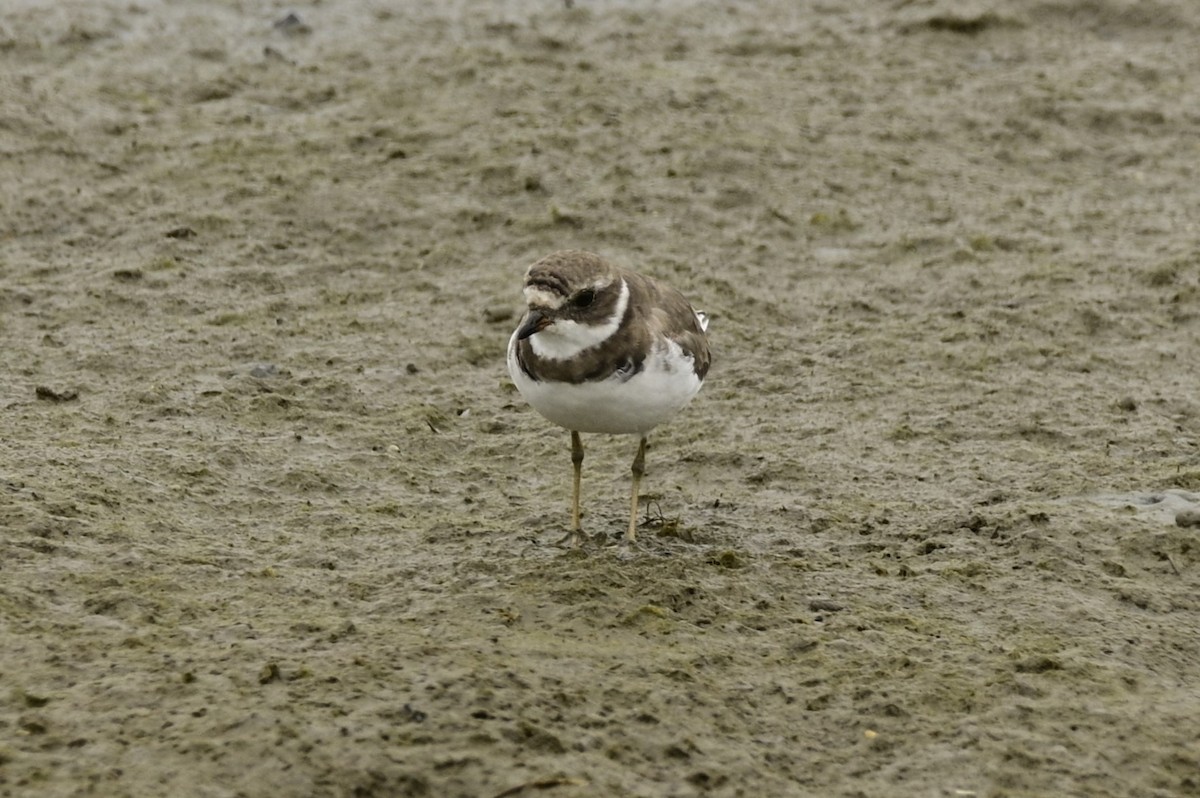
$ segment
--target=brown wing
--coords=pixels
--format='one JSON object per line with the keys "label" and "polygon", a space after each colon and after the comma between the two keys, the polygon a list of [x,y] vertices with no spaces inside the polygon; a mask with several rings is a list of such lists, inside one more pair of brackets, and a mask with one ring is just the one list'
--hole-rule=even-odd
{"label": "brown wing", "polygon": [[692,357],[694,372],[703,381],[711,364],[711,354],[707,337],[692,306],[678,290],[642,275],[627,272],[625,276],[631,286],[631,296],[643,292],[651,301],[640,306],[651,308],[645,319],[647,329],[652,333],[660,333],[679,345],[684,353]]}

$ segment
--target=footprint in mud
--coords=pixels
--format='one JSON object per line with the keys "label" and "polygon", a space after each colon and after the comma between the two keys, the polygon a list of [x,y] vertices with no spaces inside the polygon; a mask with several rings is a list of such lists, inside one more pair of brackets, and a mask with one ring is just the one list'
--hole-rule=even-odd
{"label": "footprint in mud", "polygon": [[1132,508],[1138,512],[1157,517],[1164,523],[1172,523],[1181,527],[1191,527],[1200,528],[1200,494],[1174,489],[1159,492],[1106,494],[1091,497],[1093,501],[1108,507],[1119,508]]}

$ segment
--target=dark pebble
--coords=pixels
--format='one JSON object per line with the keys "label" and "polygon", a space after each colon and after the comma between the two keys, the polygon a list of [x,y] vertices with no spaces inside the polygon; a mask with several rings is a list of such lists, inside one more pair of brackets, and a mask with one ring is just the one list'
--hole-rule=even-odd
{"label": "dark pebble", "polygon": [[48,401],[59,403],[72,401],[78,399],[78,391],[72,390],[59,391],[45,386],[37,386],[35,390],[35,394],[38,399]]}
{"label": "dark pebble", "polygon": [[275,29],[289,36],[306,35],[312,33],[312,28],[301,20],[299,16],[293,12],[276,21],[273,25]]}

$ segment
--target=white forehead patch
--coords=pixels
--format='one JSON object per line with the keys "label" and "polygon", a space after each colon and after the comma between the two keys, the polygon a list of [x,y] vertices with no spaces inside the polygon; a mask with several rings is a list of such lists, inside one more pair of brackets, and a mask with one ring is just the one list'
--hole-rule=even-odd
{"label": "white forehead patch", "polygon": [[629,298],[629,288],[622,278],[618,299],[612,314],[600,324],[592,325],[581,324],[572,320],[558,320],[540,332],[535,334],[529,338],[533,350],[539,357],[551,360],[565,360],[602,343],[617,332],[627,309]]}
{"label": "white forehead patch", "polygon": [[523,290],[524,299],[529,307],[546,308],[556,310],[560,308],[565,302],[566,298],[556,293],[550,292],[535,286],[525,286]]}

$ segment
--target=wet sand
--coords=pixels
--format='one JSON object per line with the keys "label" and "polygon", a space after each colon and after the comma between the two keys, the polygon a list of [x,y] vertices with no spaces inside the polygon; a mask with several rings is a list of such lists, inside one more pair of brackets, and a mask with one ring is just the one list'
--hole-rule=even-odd
{"label": "wet sand", "polygon": [[[417,4],[24,0],[0,17],[0,324],[5,378],[0,387],[0,796],[1183,796],[1200,794],[1200,377],[1200,7],[1184,0],[972,3],[564,3]],[[646,464],[644,547],[561,550],[570,494],[569,437],[523,405],[503,366],[524,266],[549,250],[583,247],[674,284],[710,314],[715,364],[697,401],[653,435]],[[614,540],[623,530],[632,439],[585,435],[584,527]]]}

